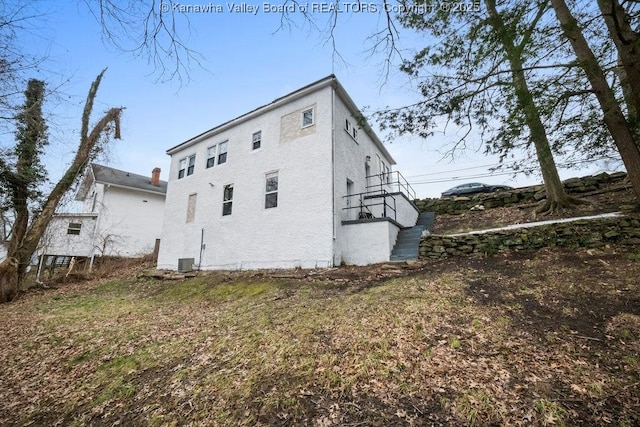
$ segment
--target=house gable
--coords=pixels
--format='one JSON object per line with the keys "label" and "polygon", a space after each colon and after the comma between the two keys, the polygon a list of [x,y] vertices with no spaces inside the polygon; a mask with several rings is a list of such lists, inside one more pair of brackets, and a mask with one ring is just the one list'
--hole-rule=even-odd
{"label": "house gable", "polygon": [[76,200],[85,200],[90,194],[90,190],[94,184],[99,183],[111,186],[120,187],[137,191],[160,194],[166,194],[167,188],[167,181],[160,180],[157,186],[153,184],[150,176],[145,176],[120,170],[106,166],[95,164],[91,164],[87,170],[76,194]]}

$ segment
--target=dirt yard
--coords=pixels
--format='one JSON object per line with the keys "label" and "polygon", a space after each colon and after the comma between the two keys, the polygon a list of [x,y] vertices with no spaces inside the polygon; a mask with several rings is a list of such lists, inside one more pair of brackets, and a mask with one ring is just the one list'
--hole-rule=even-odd
{"label": "dirt yard", "polygon": [[583,425],[640,426],[640,253],[609,249],[572,252],[558,249],[515,253],[486,258],[342,268],[312,271],[218,272],[177,280],[152,279],[147,267],[129,267],[126,274],[58,285],[57,289],[33,290],[14,302],[0,306],[0,402],[0,425],[173,425],[392,426],[525,425],[544,426]]}

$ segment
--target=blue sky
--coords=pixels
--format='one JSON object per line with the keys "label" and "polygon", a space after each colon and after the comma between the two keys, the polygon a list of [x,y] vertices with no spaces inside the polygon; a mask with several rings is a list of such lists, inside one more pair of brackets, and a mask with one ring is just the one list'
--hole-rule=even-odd
{"label": "blue sky", "polygon": [[[46,79],[50,88],[56,88],[57,95],[49,100],[52,148],[46,156],[52,178],[58,178],[64,165],[68,164],[77,141],[80,118],[85,96],[92,81],[103,68],[108,67],[94,107],[94,118],[110,107],[125,106],[122,141],[114,141],[109,151],[109,166],[146,175],[157,165],[162,169],[161,179],[168,179],[169,158],[164,151],[191,137],[334,72],[358,105],[374,110],[388,106],[399,106],[415,100],[416,96],[407,77],[397,71],[397,59],[386,79],[382,54],[372,55],[367,51],[373,43],[366,38],[385,25],[379,14],[368,12],[340,14],[336,35],[337,50],[345,61],[335,60],[333,49],[321,32],[307,26],[299,13],[292,14],[295,26],[278,30],[282,16],[277,13],[265,13],[260,2],[247,2],[261,7],[257,14],[227,12],[227,3],[190,0],[182,5],[222,5],[223,13],[185,13],[179,17],[183,37],[189,47],[200,54],[201,67],[195,64],[190,68],[188,81],[158,82],[152,66],[143,58],[123,52],[104,42],[98,24],[83,1],[57,2],[42,0],[34,5],[44,14],[22,41],[30,52],[48,54],[48,59],[33,76]],[[414,186],[419,197],[437,197],[443,190],[467,181],[478,181],[497,184],[524,185],[540,181],[538,177],[517,178],[507,175],[478,178],[470,176],[485,173],[488,166],[497,164],[497,159],[470,151],[453,161],[441,160],[443,148],[455,137],[455,129],[426,141],[413,137],[400,138],[387,146],[398,163],[396,167]],[[420,36],[403,31],[399,43],[408,57],[413,49],[420,47]],[[587,171],[562,171],[562,178],[585,174]],[[317,13],[318,26],[323,27],[329,14]],[[277,6],[284,0],[269,2]],[[602,167],[594,164],[591,172]],[[452,182],[452,176],[463,179]],[[183,25],[188,20],[189,28]]]}

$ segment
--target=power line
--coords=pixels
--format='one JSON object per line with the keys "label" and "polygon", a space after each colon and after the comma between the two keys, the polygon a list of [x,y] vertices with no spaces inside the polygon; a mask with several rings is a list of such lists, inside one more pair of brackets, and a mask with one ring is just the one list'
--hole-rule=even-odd
{"label": "power line", "polygon": [[407,178],[416,178],[426,176],[439,175],[443,173],[456,172],[469,170],[486,168],[495,167],[514,164],[523,160],[515,160],[510,162],[499,164],[500,165],[490,164],[484,165],[458,169],[448,170],[444,172],[435,172],[417,175],[407,176]]}
{"label": "power line", "polygon": [[[440,179],[413,182],[409,182],[410,185],[417,185],[437,183],[450,182],[455,181],[475,179],[480,178],[497,176],[510,175],[514,174],[514,170],[509,172],[491,173],[473,175],[458,177],[452,177]],[[529,172],[533,172],[532,168]]]}
{"label": "power line", "polygon": [[[428,180],[409,182],[410,185],[419,185],[428,184],[449,182],[489,177],[509,175],[520,173],[532,173],[536,170],[534,168],[521,169],[523,170],[514,171],[514,170],[506,172],[489,172],[482,174],[478,174],[462,176],[456,176],[444,178]],[[576,164],[583,163],[590,163],[603,160],[611,159],[608,157],[600,157],[602,158],[590,159],[558,164],[559,167],[569,167]],[[479,167],[462,168],[462,169],[448,171],[445,173],[476,169],[481,168],[486,166],[477,166]],[[439,173],[434,173],[412,176],[415,177],[421,176],[440,175],[445,172],[441,172]],[[516,163],[519,161],[514,161],[512,163]]]}

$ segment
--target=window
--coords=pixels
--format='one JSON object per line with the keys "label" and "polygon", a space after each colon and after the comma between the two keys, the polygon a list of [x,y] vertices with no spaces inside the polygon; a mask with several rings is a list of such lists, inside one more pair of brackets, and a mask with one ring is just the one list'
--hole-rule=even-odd
{"label": "window", "polygon": [[195,216],[196,204],[197,194],[190,194],[188,200],[187,212],[186,219],[186,223],[192,223],[194,220]]}
{"label": "window", "polygon": [[233,191],[233,184],[229,184],[224,186],[223,193],[223,204],[222,215],[224,216],[231,215],[232,211]]}
{"label": "window", "polygon": [[75,223],[71,222],[68,226],[67,234],[72,235],[79,235],[81,230],[82,224],[80,223]]}
{"label": "window", "polygon": [[219,150],[218,159],[218,165],[222,164],[226,162],[227,154],[227,147],[228,141],[224,141],[218,145],[218,152]]}
{"label": "window", "polygon": [[179,164],[178,179],[185,177],[185,171],[187,176],[188,176],[193,174],[195,165],[195,160],[196,156],[194,155],[188,157],[180,160]]}
{"label": "window", "polygon": [[353,125],[351,123],[348,119],[345,119],[345,129],[349,135],[353,137],[355,141],[357,138],[358,132],[357,128]]}
{"label": "window", "polygon": [[302,111],[302,127],[305,127],[310,126],[314,124],[314,111],[313,107],[308,109]]}
{"label": "window", "polygon": [[258,131],[253,134],[252,140],[252,144],[253,150],[260,148],[261,144],[261,131]]}
{"label": "window", "polygon": [[214,166],[215,162],[216,153],[217,149],[217,145],[215,146],[209,147],[207,150],[207,159],[206,168],[210,168]]}
{"label": "window", "polygon": [[278,173],[274,172],[266,175],[265,198],[265,209],[277,207],[278,202],[277,198],[278,194]]}
{"label": "window", "polygon": [[192,175],[194,171],[195,164],[195,160],[196,156],[194,155],[193,155],[188,158],[187,176]]}
{"label": "window", "polygon": [[207,149],[207,160],[206,167],[209,168],[213,167],[216,163],[216,154],[217,156],[217,163],[218,165],[222,164],[226,162],[227,154],[227,149],[228,139],[216,145],[212,146]]}
{"label": "window", "polygon": [[180,160],[179,165],[178,179],[184,178],[186,170],[187,160],[186,158]]}

